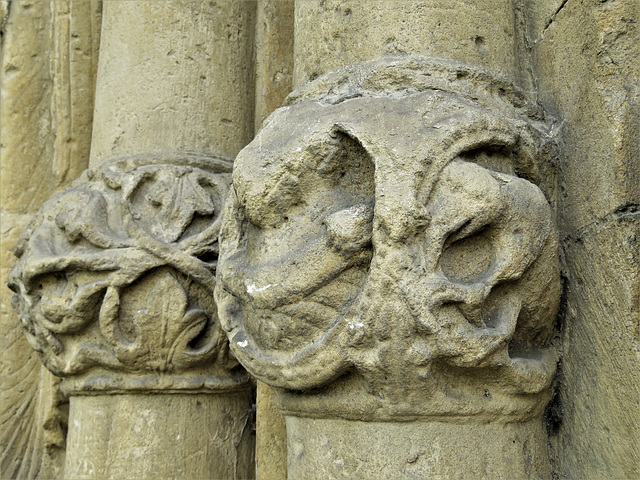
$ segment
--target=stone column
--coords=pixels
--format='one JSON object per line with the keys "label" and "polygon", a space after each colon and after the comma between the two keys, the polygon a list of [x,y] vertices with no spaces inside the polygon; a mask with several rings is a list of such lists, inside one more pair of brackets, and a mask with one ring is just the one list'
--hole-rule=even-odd
{"label": "stone column", "polygon": [[253,98],[251,62],[255,5],[251,2],[202,3],[185,0],[162,1],[105,1],[90,168],[69,188],[46,202],[18,243],[19,262],[9,282],[16,293],[15,304],[28,339],[52,373],[64,377],[61,388],[71,399],[65,470],[66,478],[102,479],[107,478],[253,478],[252,390],[246,373],[229,354],[227,341],[220,327],[213,298],[218,251],[217,242],[222,206],[228,190],[233,156],[251,137],[253,126]]}
{"label": "stone column", "polygon": [[236,159],[233,185],[223,220],[217,298],[220,318],[236,357],[255,376],[278,389],[277,404],[287,417],[288,478],[546,478],[550,476],[542,414],[549,400],[557,357],[551,343],[560,293],[557,239],[553,210],[555,149],[542,113],[513,82],[517,77],[515,17],[511,2],[301,2],[296,6],[294,83],[299,87]]}
{"label": "stone column", "polygon": [[62,477],[68,402],[59,391],[59,381],[41,363],[36,352],[30,348],[11,307],[12,292],[4,284],[16,261],[13,250],[20,235],[43,202],[57,191],[68,186],[88,166],[101,18],[101,2],[94,0],[44,0],[35,2],[0,2],[1,59],[0,78],[0,295],[0,449],[0,478],[43,479],[53,480]]}
{"label": "stone column", "polygon": [[519,73],[517,69],[515,15],[512,0],[487,0],[479,2],[436,0],[420,0],[413,2],[391,2],[384,0],[363,1],[319,0],[303,0],[296,3],[295,34],[294,86],[299,87],[321,74],[337,68],[386,55],[419,55],[456,60],[488,68],[494,73],[510,76]]}
{"label": "stone column", "polygon": [[[259,130],[266,117],[279,107],[292,89],[294,24],[294,0],[259,0],[256,19],[255,100],[255,131]],[[275,406],[273,390],[263,382],[258,381],[256,391],[256,476],[258,480],[281,480],[286,478],[286,430],[285,419]]]}

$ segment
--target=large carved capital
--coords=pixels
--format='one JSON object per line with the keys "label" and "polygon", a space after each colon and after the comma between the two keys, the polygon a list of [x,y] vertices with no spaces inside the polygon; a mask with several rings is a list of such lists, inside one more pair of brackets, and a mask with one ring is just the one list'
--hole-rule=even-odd
{"label": "large carved capital", "polygon": [[557,243],[552,209],[547,198],[552,195],[554,150],[541,112],[529,106],[518,89],[478,68],[421,58],[370,61],[327,74],[289,97],[287,105],[273,113],[253,142],[239,154],[234,167],[233,184],[223,220],[217,294],[220,319],[231,340],[231,349],[242,364],[257,377],[288,392],[280,397],[283,410],[310,416],[332,414],[348,418],[414,418],[422,416],[481,415],[527,416],[540,412],[555,370],[556,356],[550,344],[560,291]]}
{"label": "large carved capital", "polygon": [[46,202],[23,235],[15,252],[21,259],[11,274],[10,287],[17,293],[14,302],[29,342],[39,352],[44,363],[54,374],[70,378],[65,381],[66,391],[117,390],[227,389],[246,382],[246,377],[229,355],[226,338],[219,324],[213,296],[222,206],[230,184],[231,161],[225,159],[191,155],[177,155],[166,158],[155,156],[119,159],[87,171],[69,188]]}

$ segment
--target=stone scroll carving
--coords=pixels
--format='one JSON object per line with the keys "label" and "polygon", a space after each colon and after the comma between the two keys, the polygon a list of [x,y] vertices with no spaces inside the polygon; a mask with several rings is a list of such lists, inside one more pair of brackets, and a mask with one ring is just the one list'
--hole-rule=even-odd
{"label": "stone scroll carving", "polygon": [[144,157],[121,159],[87,171],[69,188],[46,202],[21,239],[16,250],[20,260],[11,275],[10,286],[16,293],[14,304],[29,342],[40,354],[45,365],[56,375],[74,378],[66,381],[67,390],[136,389],[230,388],[247,380],[242,372],[233,373],[237,363],[229,357],[226,338],[219,324],[213,296],[222,206],[230,184],[231,161],[224,159],[187,155],[168,158]]}
{"label": "stone scroll carving", "polygon": [[555,370],[556,356],[552,347],[553,325],[560,294],[557,242],[551,205],[554,151],[541,112],[529,106],[516,88],[482,70],[462,65],[419,58],[377,60],[330,73],[290,96],[285,106],[273,113],[257,137],[237,156],[221,233],[221,252],[216,293],[220,318],[237,359],[258,378],[283,390],[279,401],[285,412],[358,418],[414,418],[426,415],[528,415],[540,412]]}

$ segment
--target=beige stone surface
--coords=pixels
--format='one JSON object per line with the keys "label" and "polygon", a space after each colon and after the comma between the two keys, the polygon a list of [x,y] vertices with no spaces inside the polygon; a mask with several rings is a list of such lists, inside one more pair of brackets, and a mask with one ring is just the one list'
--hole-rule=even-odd
{"label": "beige stone surface", "polygon": [[226,395],[194,394],[174,394],[166,395],[132,394],[71,397],[71,403],[68,448],[79,454],[67,457],[64,476],[69,479],[102,479],[106,480],[137,479],[143,480],[218,479],[254,479],[254,444],[251,429],[251,396],[244,391]]}
{"label": "beige stone surface", "polygon": [[[10,286],[18,294],[14,303],[27,339],[49,369],[66,378],[61,390],[73,398],[69,422],[71,431],[66,453],[65,477],[122,478],[130,474],[139,478],[252,478],[254,474],[254,440],[250,416],[253,397],[246,374],[228,354],[226,339],[219,326],[213,297],[220,212],[229,184],[231,159],[253,129],[251,63],[246,62],[253,40],[254,3],[202,4],[178,0],[171,2],[107,2],[105,6],[92,145],[93,167],[72,185],[47,201],[23,234],[16,251],[21,260],[11,273]],[[131,433],[147,450],[131,450],[127,435],[137,407],[145,407],[160,429]],[[167,457],[169,425],[185,429],[187,455],[176,447],[176,462]],[[66,31],[66,3],[54,4],[55,27]],[[68,131],[68,116],[59,115],[56,142]],[[191,410],[200,409],[189,426],[182,420]],[[52,96],[53,105],[66,105],[67,96]],[[62,171],[69,159],[63,159],[52,167]],[[74,398],[89,392],[96,395],[93,400]],[[204,423],[208,436],[197,430]],[[114,413],[101,417],[96,411]],[[81,83],[74,94],[82,95]]]}
{"label": "beige stone surface", "polygon": [[93,94],[100,21],[100,11],[98,1],[27,1],[11,2],[2,44],[2,170],[0,194],[3,210],[12,213],[32,213],[57,189],[63,187],[78,176],[87,166],[93,109]]}
{"label": "beige stone surface", "polygon": [[256,395],[256,475],[259,480],[283,480],[287,478],[287,445],[286,424],[283,414],[276,408],[273,389],[263,382],[258,381]]}
{"label": "beige stone surface", "polygon": [[55,153],[52,164],[54,177],[70,181],[78,177],[88,164],[93,122],[94,96],[99,53],[102,16],[102,0],[51,0],[54,32],[54,56],[51,61],[53,83],[52,110],[54,117],[54,145]]}
{"label": "beige stone surface", "polygon": [[445,479],[474,480],[481,479],[504,480],[549,478],[544,425],[539,419],[528,423],[494,423],[406,422],[402,423],[382,422],[363,422],[338,419],[315,419],[287,416],[287,426],[289,433],[289,466],[290,478],[320,478],[329,480],[346,479]]}
{"label": "beige stone surface", "polygon": [[255,131],[259,130],[266,116],[281,106],[282,102],[292,89],[294,28],[294,0],[259,0],[257,6],[255,41],[256,57],[254,70],[255,74]]}
{"label": "beige stone surface", "polygon": [[[95,130],[92,139],[91,164],[96,165],[105,160],[134,153],[186,152],[211,153],[231,159],[252,137],[254,92],[252,80],[255,5],[253,1],[194,2],[190,1],[149,1],[106,1],[104,33],[102,41],[96,99],[96,124],[101,127]],[[176,15],[176,11],[189,12],[184,15]]]}
{"label": "beige stone surface", "polygon": [[539,88],[539,100],[559,119],[552,132],[563,140],[564,154],[560,175],[562,194],[559,198],[561,226],[565,255],[566,308],[561,320],[564,325],[564,350],[556,411],[557,433],[551,437],[558,475],[562,478],[635,478],[640,476],[640,347],[638,334],[640,322],[640,263],[639,252],[640,184],[640,116],[638,109],[640,94],[640,33],[638,29],[640,4],[631,1],[584,2],[570,0],[559,3],[547,16],[537,20],[529,34]]}
{"label": "beige stone surface", "polygon": [[638,478],[640,474],[640,412],[638,406],[640,391],[638,310],[640,294],[640,265],[638,258],[640,239],[640,216],[636,214],[621,214],[611,221],[581,233],[575,243],[567,246],[569,284],[567,290],[566,339],[561,384],[563,419],[556,449],[563,478]]}
{"label": "beige stone surface", "polygon": [[640,67],[635,60],[637,54],[639,37],[637,23],[640,7],[634,2],[616,1],[584,5],[569,0],[546,28],[532,39],[540,85],[540,98],[559,119],[553,131],[565,141],[565,161],[561,170],[564,193],[562,211],[567,231],[573,232],[620,209],[640,203],[640,167],[637,161],[638,114],[634,103],[638,97],[638,82]]}
{"label": "beige stone surface", "polygon": [[[394,116],[392,107],[380,112],[374,103],[358,105],[359,88],[370,88],[378,82],[380,91],[393,82],[387,71],[372,79],[354,69],[340,78],[337,74],[300,95],[292,96],[288,113],[274,114],[253,145],[239,155],[234,181],[242,207],[234,214],[239,222],[249,221],[252,227],[236,236],[232,226],[228,232],[247,254],[249,274],[245,277],[237,261],[243,254],[233,253],[235,273],[230,272],[225,287],[258,306],[254,312],[244,311],[243,320],[251,323],[245,337],[232,327],[232,346],[243,363],[256,367],[268,382],[291,388],[310,388],[349,369],[336,360],[357,343],[364,350],[371,346],[366,334],[357,331],[348,347],[335,350],[329,345],[340,344],[340,327],[325,323],[337,312],[344,314],[352,296],[346,292],[359,292],[363,280],[355,273],[338,283],[332,270],[340,269],[340,259],[322,249],[334,248],[353,261],[353,273],[359,268],[359,254],[372,223],[366,208],[367,186],[373,181],[367,171],[365,156],[359,148],[371,154],[376,165],[376,206],[380,189],[392,198],[397,190],[411,191],[410,172],[403,183],[403,155],[395,150],[411,150],[402,144],[416,133],[401,132],[411,114]],[[376,2],[321,2],[297,2],[294,83],[298,86],[334,68],[384,55],[418,53],[464,60],[515,79],[525,76],[519,70],[527,59],[515,58],[519,48],[514,16],[509,5],[495,3],[467,4]],[[388,376],[403,375],[403,354],[390,348],[383,353],[355,362],[367,380],[349,379],[339,382],[325,395],[285,394],[279,397],[280,408],[295,415],[332,416],[371,419],[371,415],[385,415],[385,408],[359,394],[363,391],[393,396],[392,416],[411,395],[392,381],[384,388]],[[334,188],[304,170],[324,155],[328,179],[341,157],[350,159],[351,174],[342,186]],[[290,478],[331,472],[326,450],[318,451],[299,469],[289,471]],[[330,103],[349,103],[357,106],[333,107],[325,105],[322,112],[297,106],[329,89]],[[339,211],[342,196],[366,204],[362,210],[358,205],[330,215],[323,211],[322,190]],[[370,307],[392,323],[401,310],[386,296],[386,308]],[[545,177],[543,188],[553,202],[555,187],[552,174],[537,172],[537,179]],[[390,215],[397,215],[398,232],[411,223],[399,208],[389,208]],[[490,156],[475,159],[492,168],[505,169],[505,163]],[[326,111],[334,111],[334,130],[324,142],[319,132],[330,127],[324,119],[332,115]],[[379,327],[380,344],[403,330]],[[378,163],[381,153],[392,149],[390,167],[387,171]],[[381,123],[377,128],[358,123],[359,112]],[[263,275],[262,262],[287,274]],[[366,315],[346,314],[355,330]],[[361,455],[372,463],[368,476],[380,475],[372,455]],[[547,476],[546,455],[536,456],[542,474]],[[374,288],[365,283],[364,290],[381,292],[394,289],[381,284]],[[315,426],[304,431],[310,442],[318,441]],[[553,370],[553,354],[547,361],[546,385]],[[545,312],[548,337],[554,306]],[[384,131],[393,132],[390,141],[374,138]],[[455,269],[455,255],[446,255],[444,263]],[[356,139],[350,146],[340,138],[340,132]],[[309,227],[299,236],[294,226],[301,223]],[[476,244],[469,247],[469,258],[482,249]],[[557,299],[557,286],[542,295]],[[227,305],[238,316],[238,305],[231,307],[220,298],[222,310]],[[399,369],[385,369],[395,356]],[[339,439],[344,432],[336,427],[331,433]],[[325,226],[329,234],[324,248],[322,230]],[[385,256],[380,242],[374,247],[381,257]],[[345,296],[344,308],[333,304]],[[446,79],[435,88],[447,90]],[[537,435],[538,447],[544,445],[543,436]],[[297,307],[288,307],[295,298],[300,299]],[[369,437],[362,428],[355,436]],[[251,157],[264,159],[251,166]],[[319,230],[308,223],[323,222]],[[320,283],[320,293],[315,293],[316,278]],[[429,347],[422,346],[421,354],[428,355]],[[443,108],[434,102],[428,110]],[[377,303],[368,296],[362,303]],[[533,274],[539,279],[550,273]],[[380,459],[388,453],[381,447]],[[305,138],[297,143],[290,138]]]}
{"label": "beige stone surface", "polygon": [[[101,10],[101,2],[80,0],[32,1],[1,2],[0,9],[0,28],[2,32],[2,65],[0,73],[0,144],[0,277],[5,280],[16,260],[13,251],[18,238],[31,216],[44,200],[58,189],[68,185],[88,164],[93,108],[93,95],[99,38]],[[58,389],[58,382],[41,364],[37,355],[28,345],[20,329],[18,320],[10,305],[12,294],[4,285],[0,290],[0,404],[0,478],[60,478],[64,461],[64,430],[66,423],[66,401]]]}
{"label": "beige stone surface", "polygon": [[[217,294],[220,320],[229,334],[231,350],[245,367],[262,381],[281,388],[278,406],[290,416],[397,423],[449,419],[455,423],[492,422],[502,418],[518,424],[537,418],[537,443],[526,479],[549,474],[540,422],[555,369],[556,356],[550,344],[560,291],[556,233],[550,206],[537,183],[548,190],[554,153],[543,125],[518,90],[478,68],[417,57],[380,59],[329,73],[290,95],[286,106],[273,113],[257,136],[236,158],[232,189],[223,219]],[[326,457],[315,451],[292,471],[292,442],[288,442],[290,479],[315,471],[334,475]],[[366,464],[373,451],[354,448],[351,455]],[[348,446],[347,433],[335,426],[334,437]],[[303,428],[311,442],[321,442],[319,431]],[[462,461],[442,471],[465,473]],[[398,451],[388,449],[391,465]],[[364,439],[371,433],[364,426],[360,433]],[[503,449],[496,443],[494,456]]]}
{"label": "beige stone surface", "polygon": [[219,325],[213,295],[215,284],[215,260],[222,207],[229,185],[231,164],[226,161],[189,155],[164,159],[153,156],[112,162],[87,171],[70,187],[46,202],[23,234],[15,251],[21,259],[9,276],[9,285],[16,293],[14,304],[27,338],[34,349],[41,353],[44,364],[56,375],[72,378],[81,385],[68,390],[149,390],[208,388],[225,390],[247,381],[243,372],[231,373],[237,363],[229,358],[225,337]]}
{"label": "beige stone surface", "polygon": [[[42,364],[37,354],[28,345],[15,314],[10,305],[11,292],[3,289],[0,299],[0,314],[1,324],[0,348],[3,353],[0,359],[0,478],[44,478],[49,479],[60,478],[64,461],[64,429],[66,425],[66,406],[58,387],[59,382]],[[23,228],[30,219],[30,215],[12,215],[0,212],[0,275],[6,279],[15,260],[13,248]]]}
{"label": "beige stone surface", "polygon": [[[329,478],[375,477],[382,472],[418,477],[464,464],[474,477],[547,476],[544,434],[537,419],[550,393],[546,386],[554,369],[549,343],[562,347],[555,397],[546,417],[554,477],[571,479],[634,478],[640,475],[640,354],[640,263],[638,252],[640,190],[638,20],[640,5],[633,0],[429,1],[299,0],[293,13],[292,0],[224,2],[106,0],[109,15],[98,96],[99,131],[94,131],[93,166],[115,157],[137,155],[150,160],[193,154],[230,159],[250,140],[254,129],[280,102],[292,81],[300,88],[315,77],[317,83],[291,97],[288,109],[274,115],[268,127],[293,135],[319,127],[317,112],[295,109],[335,86],[328,106],[339,134],[310,145],[300,142],[305,158],[284,174],[276,166],[295,157],[270,156],[264,168],[279,178],[264,202],[248,202],[246,214],[263,226],[248,229],[248,250],[262,259],[330,233],[314,261],[326,262],[326,249],[338,250],[336,265],[354,251],[364,253],[337,287],[328,285],[311,299],[318,304],[289,309],[272,290],[315,275],[312,268],[299,275],[293,263],[276,282],[253,271],[242,295],[270,306],[254,318],[252,335],[267,340],[269,360],[278,362],[284,352],[315,353],[296,340],[322,330],[316,319],[331,317],[336,297],[349,309],[349,295],[336,296],[334,291],[359,291],[369,258],[389,250],[389,242],[364,244],[356,239],[383,224],[368,208],[350,204],[326,216],[315,237],[291,233],[299,215],[286,215],[287,228],[278,222],[301,177],[303,193],[314,189],[304,168],[331,150],[329,161],[363,168],[351,176],[358,199],[400,196],[413,186],[400,161],[373,178],[365,163],[397,145],[409,151],[411,114],[435,122],[426,139],[447,128],[429,116],[433,109],[464,104],[467,114],[486,109],[513,120],[515,109],[498,107],[475,93],[477,77],[458,78],[459,70],[432,86],[447,91],[450,81],[473,85],[449,103],[432,98],[428,106],[416,101],[394,117],[392,108],[350,108],[363,100],[339,78],[317,78],[334,69],[387,55],[450,58],[506,75],[526,91],[520,99],[537,101],[545,108],[532,113],[549,145],[560,144],[562,156],[545,147],[521,158],[516,170],[503,143],[480,143],[437,175],[440,201],[452,212],[479,192],[514,191],[486,209],[508,212],[498,230],[446,243],[437,262],[449,280],[464,283],[496,258],[486,251],[517,218],[542,223],[533,240],[544,237],[546,223],[513,197],[541,206],[523,178],[540,187],[559,222],[564,294],[555,331],[550,330],[557,283],[545,294],[539,279],[551,277],[544,268],[532,267],[513,281],[520,289],[497,285],[494,297],[528,298],[528,321],[516,321],[515,338],[488,323],[494,317],[460,302],[445,309],[493,330],[474,345],[504,337],[498,352],[481,360],[464,330],[453,328],[429,349],[420,343],[405,362],[400,352],[411,340],[403,329],[376,328],[376,345],[357,335],[332,358],[357,349],[368,353],[347,357],[348,368],[362,371],[342,377],[316,395],[279,390],[278,406],[290,414],[290,477]],[[4,279],[15,262],[11,252],[22,229],[44,200],[66,187],[87,166],[102,1],[85,0],[0,0],[0,25],[2,29],[0,195],[0,274]],[[66,407],[57,385],[28,346],[9,305],[11,293],[3,287],[0,296],[0,478],[61,478]],[[176,477],[195,465],[205,437],[178,444],[176,425],[223,430],[214,414],[224,399],[208,395],[203,414],[192,403],[205,395],[199,393],[167,403],[146,395],[77,398],[77,418],[96,429],[82,432],[71,425],[74,449],[92,446],[93,466],[76,456],[67,459],[73,471],[105,473],[101,461],[128,458],[131,466],[163,476],[135,452],[163,460],[160,443],[176,445]],[[266,384],[258,384],[258,477],[265,480],[284,479],[284,426]],[[159,297],[176,298],[188,276],[157,270],[120,306],[112,293],[107,304],[127,312],[146,311],[123,331],[153,332],[147,320],[172,302],[152,302]],[[481,414],[490,421],[512,412],[514,423],[475,425],[469,418],[421,425],[353,421],[415,410],[415,398],[436,398],[428,408]],[[434,351],[449,353],[420,371],[448,387],[440,397],[423,385],[401,402],[389,401],[394,390],[378,367],[397,357],[391,379],[405,378],[404,366],[428,357]],[[506,374],[523,345],[543,347],[550,353],[538,374],[519,380]],[[422,302],[393,303],[389,294],[368,317],[399,318],[401,312],[429,310]],[[334,364],[325,361],[320,368],[279,368],[270,377],[312,380]],[[108,440],[97,411],[105,414],[138,450]],[[114,388],[121,379],[100,384],[82,375],[66,383],[68,393],[90,388]],[[176,378],[153,373],[136,386],[142,389],[177,387]],[[388,139],[378,151],[367,147],[376,142],[361,125],[378,122]],[[538,384],[543,389],[519,403],[505,390]],[[246,431],[244,396],[236,406],[233,434]],[[432,291],[433,284],[419,281],[423,271],[410,271],[405,277],[423,288],[413,298]],[[400,232],[410,224],[405,210],[387,211]],[[304,197],[294,208],[308,208],[306,222],[324,218]],[[133,366],[145,363],[123,343],[118,354]],[[245,194],[264,177],[258,167],[244,179]],[[168,345],[153,347],[146,359],[157,366]],[[143,225],[171,238],[171,222]],[[61,222],[73,237],[82,224],[69,216]],[[356,449],[379,455],[362,465],[352,455]],[[165,311],[198,322],[201,317],[173,306]],[[377,463],[389,451],[388,438],[398,444],[391,462]],[[538,258],[532,265],[552,265],[550,246]],[[265,232],[284,228],[288,235],[278,244]],[[406,339],[397,350],[384,348],[393,335]],[[550,158],[555,168],[544,168],[527,158]],[[500,132],[495,117],[477,129]],[[442,457],[433,440],[456,453]],[[143,406],[153,414],[140,420],[136,406]],[[158,188],[150,198],[159,198],[172,190]],[[171,167],[154,179],[169,181]],[[328,412],[353,420],[321,418]],[[176,8],[188,8],[193,15],[176,15]],[[140,436],[128,431],[134,417]],[[178,210],[171,221],[186,224]],[[201,258],[210,260],[214,252],[204,249]],[[433,325],[421,323],[423,338]],[[329,193],[325,204],[343,197]],[[490,464],[491,455],[509,462]],[[504,84],[487,82],[488,88],[504,88]],[[171,419],[172,414],[184,415],[182,423]],[[469,259],[476,269],[460,268]],[[464,180],[473,176],[482,188]],[[392,291],[390,280],[379,288]],[[455,122],[468,117],[452,113]]]}
{"label": "beige stone surface", "polygon": [[[256,28],[255,93],[255,131],[259,130],[265,118],[279,106],[292,89],[294,24],[294,0],[259,0],[257,6]],[[256,471],[258,480],[282,480],[287,477],[286,462],[286,428],[284,416],[275,408],[274,393],[270,387],[262,382],[258,382],[256,393]]]}
{"label": "beige stone surface", "polygon": [[58,185],[52,173],[50,160],[53,154],[53,129],[50,106],[52,91],[48,57],[53,49],[50,40],[52,27],[50,6],[46,1],[13,6],[8,12],[2,46],[2,105],[0,109],[2,117],[2,174],[0,178],[0,198],[3,210],[9,213],[33,213]]}
{"label": "beige stone surface", "polygon": [[490,68],[496,73],[514,75],[516,68],[515,19],[512,0],[487,0],[479,2],[465,0],[454,2],[446,0],[392,1],[384,0],[303,0],[296,3],[296,25],[294,86],[299,87],[311,79],[336,68],[386,55],[423,55],[454,59]]}

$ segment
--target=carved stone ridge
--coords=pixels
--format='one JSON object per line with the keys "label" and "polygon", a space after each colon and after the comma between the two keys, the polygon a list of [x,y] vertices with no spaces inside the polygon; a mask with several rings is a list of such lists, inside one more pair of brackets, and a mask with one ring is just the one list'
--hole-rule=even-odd
{"label": "carved stone ridge", "polygon": [[247,382],[246,374],[229,355],[227,340],[219,324],[213,297],[222,207],[230,184],[231,160],[193,154],[171,155],[152,155],[118,159],[88,170],[70,187],[45,203],[19,241],[15,254],[21,259],[10,275],[10,287],[16,292],[13,302],[29,342],[40,354],[43,362],[54,374],[69,378],[62,383],[65,389],[76,393],[106,390],[198,390],[235,388]]}
{"label": "carved stone ridge", "polygon": [[379,59],[326,74],[295,93],[266,121],[262,131],[236,158],[231,192],[224,213],[216,295],[221,323],[228,333],[232,352],[253,375],[282,391],[278,400],[283,411],[304,416],[336,416],[354,419],[407,419],[463,416],[521,418],[539,415],[547,402],[557,358],[552,346],[553,326],[560,295],[559,267],[554,213],[548,199],[554,197],[556,148],[541,110],[529,104],[518,88],[484,70],[451,62],[416,57]]}

